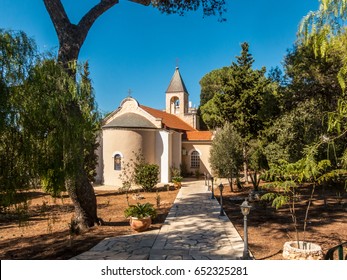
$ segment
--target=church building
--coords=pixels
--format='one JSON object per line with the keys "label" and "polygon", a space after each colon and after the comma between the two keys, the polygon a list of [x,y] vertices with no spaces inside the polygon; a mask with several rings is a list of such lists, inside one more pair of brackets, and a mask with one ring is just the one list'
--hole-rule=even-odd
{"label": "church building", "polygon": [[206,172],[211,173],[208,159],[212,140],[212,133],[208,131],[200,131],[197,110],[190,105],[188,92],[177,67],[166,91],[166,106],[165,111],[151,108],[138,103],[134,98],[128,97],[123,100],[118,108],[104,119],[99,140],[100,145],[97,151],[99,159],[97,170],[96,182],[104,185],[122,187],[120,176],[125,163],[134,157],[134,152],[141,151],[146,162],[159,165],[160,169],[159,182],[168,184],[171,180],[171,168],[178,168],[187,173],[195,174],[199,171],[200,175]]}

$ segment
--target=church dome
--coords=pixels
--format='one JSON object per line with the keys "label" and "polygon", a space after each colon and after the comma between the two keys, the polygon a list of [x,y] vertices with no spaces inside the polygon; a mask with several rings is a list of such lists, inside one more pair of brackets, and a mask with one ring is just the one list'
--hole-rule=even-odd
{"label": "church dome", "polygon": [[105,128],[126,128],[149,129],[153,129],[157,128],[154,124],[144,117],[138,114],[134,113],[125,113],[117,117],[109,123],[102,127]]}

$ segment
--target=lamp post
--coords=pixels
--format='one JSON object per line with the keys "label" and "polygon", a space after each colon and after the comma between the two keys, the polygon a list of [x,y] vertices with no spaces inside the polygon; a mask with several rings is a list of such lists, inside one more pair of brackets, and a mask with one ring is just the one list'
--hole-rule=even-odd
{"label": "lamp post", "polygon": [[251,207],[248,203],[247,199],[245,199],[245,201],[240,206],[242,214],[244,215],[244,246],[243,255],[243,259],[249,259],[248,242],[248,235],[247,220],[247,216],[250,212]]}
{"label": "lamp post", "polygon": [[206,176],[208,190],[210,190],[210,176],[208,173]]}
{"label": "lamp post", "polygon": [[213,182],[214,178],[215,177],[211,176],[211,185],[212,183],[211,188],[212,192],[211,199],[215,199],[214,193],[214,189],[213,185],[214,181]]}
{"label": "lamp post", "polygon": [[224,186],[221,182],[219,186],[220,194],[220,205],[221,207],[220,212],[220,216],[225,216],[223,209],[223,198],[222,194],[224,187]]}

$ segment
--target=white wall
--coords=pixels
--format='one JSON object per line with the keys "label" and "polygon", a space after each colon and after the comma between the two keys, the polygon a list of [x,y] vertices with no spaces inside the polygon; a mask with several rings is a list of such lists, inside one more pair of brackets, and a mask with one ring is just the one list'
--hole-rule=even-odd
{"label": "white wall", "polygon": [[160,182],[163,183],[168,183],[170,178],[170,168],[169,164],[170,150],[170,133],[167,131],[162,130],[157,132],[156,137],[156,161],[157,163],[160,167]]}

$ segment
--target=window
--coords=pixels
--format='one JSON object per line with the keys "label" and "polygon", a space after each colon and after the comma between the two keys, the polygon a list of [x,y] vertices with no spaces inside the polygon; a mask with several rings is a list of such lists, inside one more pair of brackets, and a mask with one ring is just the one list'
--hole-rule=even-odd
{"label": "window", "polygon": [[200,155],[198,151],[193,151],[191,154],[191,168],[199,168],[200,166]]}
{"label": "window", "polygon": [[114,157],[114,170],[121,170],[121,156],[120,154],[116,154]]}

